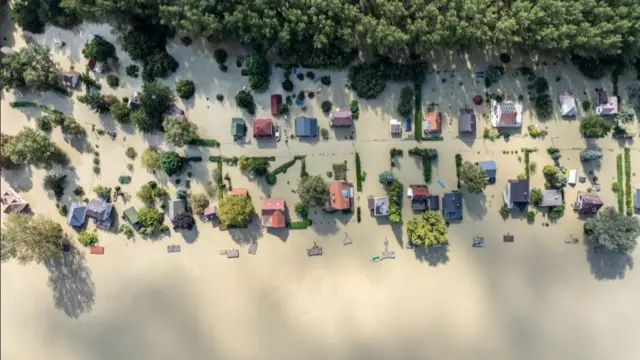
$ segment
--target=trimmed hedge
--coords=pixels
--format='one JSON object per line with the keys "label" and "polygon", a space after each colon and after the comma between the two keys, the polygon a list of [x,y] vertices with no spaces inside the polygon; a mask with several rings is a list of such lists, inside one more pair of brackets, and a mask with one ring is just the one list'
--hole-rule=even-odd
{"label": "trimmed hedge", "polygon": [[415,82],[415,109],[414,130],[414,134],[415,140],[422,140],[422,121],[423,117],[422,108],[422,83]]}
{"label": "trimmed hedge", "polygon": [[357,208],[357,222],[360,223],[361,221],[361,208],[359,205]]}
{"label": "trimmed hedge", "polygon": [[222,159],[217,160],[217,182],[218,186],[217,188],[218,200],[222,199],[224,195],[222,184],[223,184],[222,165]]}
{"label": "trimmed hedge", "polygon": [[194,146],[213,147],[219,147],[220,143],[216,140],[212,139],[202,139],[198,138],[193,140],[188,143],[188,145]]}
{"label": "trimmed hedge", "polygon": [[630,152],[630,148],[624,148],[624,157],[625,165],[624,163],[625,169],[624,168],[625,176],[625,200],[627,208],[627,215],[632,216],[634,211],[632,201],[631,177],[631,167]]}
{"label": "trimmed hedge", "polygon": [[457,187],[460,188],[460,171],[462,164],[462,157],[460,154],[456,154],[455,157],[456,174],[457,178]]}
{"label": "trimmed hedge", "polygon": [[355,158],[356,173],[357,185],[357,191],[361,192],[362,190],[362,184],[363,178],[362,180],[361,166],[360,157],[358,153],[356,151]]}
{"label": "trimmed hedge", "polygon": [[426,148],[428,149],[421,149],[416,147],[408,151],[409,155],[418,156],[422,157],[423,163],[423,171],[424,179],[426,183],[430,183],[432,170],[431,166],[431,162],[438,157],[438,153],[436,149]]}
{"label": "trimmed hedge", "polygon": [[268,184],[270,185],[274,185],[277,181],[277,177],[276,176],[280,173],[286,173],[286,172],[290,167],[294,165],[297,160],[303,160],[305,156],[301,155],[296,155],[293,159],[281,165],[273,171],[267,174],[265,179]]}
{"label": "trimmed hedge", "polygon": [[[617,163],[617,180],[618,184],[622,184],[623,182],[623,161],[622,154],[618,154],[616,159]],[[624,192],[621,186],[618,190],[617,194],[618,198],[618,209],[620,213],[624,213]]]}
{"label": "trimmed hedge", "polygon": [[202,157],[200,156],[196,156],[192,157],[185,157],[186,161],[191,162],[200,162],[202,161]]}
{"label": "trimmed hedge", "polygon": [[21,101],[17,102],[10,102],[9,104],[12,108],[29,107],[35,107],[44,112],[53,115],[63,115],[63,113],[59,111],[43,105],[33,102],[24,101]]}
{"label": "trimmed hedge", "polygon": [[310,221],[306,220],[304,220],[300,221],[290,222],[286,224],[286,227],[290,229],[305,229],[310,225]]}
{"label": "trimmed hedge", "polygon": [[421,140],[431,141],[443,141],[444,139],[442,135],[429,134],[430,135],[422,136]]}

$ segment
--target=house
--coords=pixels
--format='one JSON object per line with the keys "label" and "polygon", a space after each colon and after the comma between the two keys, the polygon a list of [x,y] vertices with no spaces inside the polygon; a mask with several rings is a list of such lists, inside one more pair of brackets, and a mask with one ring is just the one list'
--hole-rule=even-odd
{"label": "house", "polygon": [[28,207],[28,203],[18,194],[11,188],[7,187],[2,193],[0,200],[2,207],[2,212],[6,214],[13,213],[18,213],[24,211]]}
{"label": "house", "polygon": [[545,207],[554,207],[559,206],[563,204],[563,200],[562,191],[555,189],[550,189],[546,190],[542,190],[542,200],[538,206]]}
{"label": "house", "polygon": [[231,195],[236,196],[248,196],[248,190],[244,188],[240,188],[234,187],[232,190]]}
{"label": "house", "polygon": [[231,127],[231,135],[233,136],[234,140],[245,137],[246,133],[246,126],[243,119],[241,118],[232,118]]}
{"label": "house", "polygon": [[303,117],[297,117],[295,120],[296,136],[301,137],[318,137],[318,122],[317,118]]}
{"label": "house", "polygon": [[636,211],[640,210],[640,188],[637,188],[635,191],[635,207]]}
{"label": "house", "polygon": [[254,138],[268,138],[273,137],[273,125],[271,119],[254,119],[253,124],[253,134]]}
{"label": "house", "polygon": [[340,108],[336,108],[331,116],[330,125],[332,127],[348,127],[353,125],[352,113],[350,109],[345,107]]}
{"label": "house", "polygon": [[329,196],[325,207],[329,210],[350,210],[352,206],[354,194],[353,185],[349,183],[341,181],[336,181],[328,183],[328,188]]}
{"label": "house", "polygon": [[423,186],[412,186],[407,189],[407,195],[411,200],[411,206],[413,211],[419,211],[426,210],[429,199],[428,198],[428,191],[427,187]]}
{"label": "house", "polygon": [[81,227],[84,225],[87,209],[87,205],[83,203],[72,203],[69,211],[67,221],[70,226],[75,227]]}
{"label": "house", "polygon": [[470,108],[463,108],[459,109],[458,116],[458,124],[459,134],[471,133],[471,134],[476,132],[476,117],[475,110]]}
{"label": "house", "polygon": [[168,214],[169,218],[172,222],[175,221],[176,217],[180,214],[186,211],[184,201],[181,199],[171,199],[173,200],[169,200],[167,208],[168,208]]}
{"label": "house", "polygon": [[271,112],[273,116],[275,116],[279,114],[280,105],[282,104],[282,96],[279,94],[273,94],[275,95],[271,95]]}
{"label": "house", "polygon": [[91,218],[95,220],[96,226],[103,229],[109,229],[111,226],[113,221],[112,218],[113,209],[114,209],[113,205],[107,202],[103,199],[99,197],[93,199],[87,204],[86,209],[86,216]]}
{"label": "house", "polygon": [[217,209],[218,211],[217,206],[213,205],[206,208],[205,209],[203,215],[206,220],[211,220],[217,217],[218,216]]}
{"label": "house", "polygon": [[441,132],[442,128],[442,121],[440,112],[428,112],[423,119],[423,133]]}
{"label": "house", "polygon": [[595,107],[596,114],[605,116],[610,115],[614,115],[618,113],[618,100],[617,96],[613,96],[609,97],[606,91],[600,89],[596,91],[597,106]]}
{"label": "house", "polygon": [[79,78],[79,73],[75,71],[68,71],[63,73],[62,72],[62,77],[63,83],[70,88],[76,88]]}
{"label": "house", "polygon": [[442,207],[443,217],[447,220],[459,220],[463,218],[462,209],[462,194],[458,191],[452,191],[444,194],[442,201]]}
{"label": "house", "polygon": [[495,100],[491,100],[491,122],[493,127],[500,128],[514,128],[521,127],[522,123],[522,104],[517,102],[509,101],[503,101],[499,103]]}
{"label": "house", "polygon": [[496,181],[497,169],[496,162],[492,160],[488,160],[490,161],[482,161],[475,163],[479,166],[485,170],[486,174],[485,181],[486,179],[489,183],[493,183]]}
{"label": "house", "polygon": [[171,106],[170,108],[165,111],[162,115],[162,118],[177,118],[186,121],[187,119],[185,112],[181,109],[175,106]]}
{"label": "house", "polygon": [[390,133],[393,135],[397,135],[402,133],[402,126],[401,122],[396,119],[391,119],[390,122]]}
{"label": "house", "polygon": [[139,109],[141,105],[140,100],[140,93],[136,91],[136,92],[133,93],[128,102],[128,106],[133,110],[135,110]]}
{"label": "house", "polygon": [[379,216],[389,216],[389,201],[388,197],[378,197],[368,196],[368,208],[372,216],[378,217]]}
{"label": "house", "polygon": [[130,208],[125,209],[123,213],[123,217],[130,225],[136,229],[140,227],[140,223],[139,216],[137,210],[133,207],[128,207]]}
{"label": "house", "polygon": [[517,180],[509,180],[503,192],[503,196],[505,204],[507,208],[511,209],[515,206],[520,209],[524,210],[529,202],[529,179],[519,179]]}
{"label": "house", "polygon": [[589,193],[579,192],[575,205],[575,210],[577,210],[579,214],[595,214],[603,206],[603,202],[597,194],[593,193]]}
{"label": "house", "polygon": [[263,227],[276,228],[283,228],[286,226],[285,205],[285,200],[276,198],[269,198],[264,200],[263,198],[261,206],[262,210],[261,217]]}
{"label": "house", "polygon": [[440,209],[440,199],[438,195],[430,195],[428,196],[429,204],[429,210],[434,211],[436,211]]}
{"label": "house", "polygon": [[576,100],[574,96],[568,93],[564,93],[559,95],[559,103],[562,117],[574,117],[578,115],[578,112]]}

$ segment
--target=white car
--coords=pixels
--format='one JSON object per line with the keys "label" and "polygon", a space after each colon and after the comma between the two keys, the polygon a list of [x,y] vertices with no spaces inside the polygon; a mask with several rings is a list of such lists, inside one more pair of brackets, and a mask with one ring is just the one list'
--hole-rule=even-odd
{"label": "white car", "polygon": [[277,141],[280,141],[280,126],[276,125],[275,128],[275,136]]}

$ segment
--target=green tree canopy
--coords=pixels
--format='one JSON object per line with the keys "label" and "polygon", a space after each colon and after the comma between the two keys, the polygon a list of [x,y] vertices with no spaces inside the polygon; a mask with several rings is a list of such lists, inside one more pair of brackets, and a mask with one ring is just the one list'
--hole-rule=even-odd
{"label": "green tree canopy", "polygon": [[530,200],[533,204],[538,205],[540,204],[543,199],[542,191],[540,189],[534,188],[532,188],[530,194]]}
{"label": "green tree canopy", "polygon": [[420,215],[415,217],[408,222],[407,227],[407,234],[411,242],[415,245],[435,246],[437,245],[448,244],[447,236],[447,227],[443,217],[439,213],[431,211],[426,211]]}
{"label": "green tree canopy", "polygon": [[264,176],[268,173],[268,169],[270,165],[269,161],[263,157],[248,157],[242,156],[239,160],[238,166],[241,171],[246,172],[256,177]]}
{"label": "green tree canopy", "polygon": [[122,124],[126,124],[131,122],[131,110],[127,104],[123,102],[117,102],[110,106],[109,110],[115,120]]}
{"label": "green tree canopy", "polygon": [[584,228],[586,239],[592,246],[622,253],[632,253],[637,244],[637,239],[640,234],[640,222],[636,216],[627,216],[618,212],[611,206],[601,210],[596,217],[587,218]]}
{"label": "green tree canopy", "polygon": [[160,155],[156,149],[154,148],[149,147],[142,153],[141,158],[141,162],[143,166],[144,167],[148,169],[155,169],[159,167],[160,165]]}
{"label": "green tree canopy", "polygon": [[301,179],[298,188],[298,194],[302,203],[304,203],[319,206],[324,206],[328,198],[328,186],[324,179],[320,176],[308,176]]}
{"label": "green tree canopy", "polygon": [[62,227],[56,222],[42,215],[37,215],[33,217],[29,215],[20,213],[8,214],[3,223],[4,226],[0,235],[0,253],[2,262],[12,259],[16,259],[19,263],[24,264],[32,262],[39,264],[49,259],[59,257],[61,253],[61,248],[67,238],[63,231]]}
{"label": "green tree canopy", "polygon": [[150,132],[161,129],[163,113],[173,106],[175,100],[172,91],[166,86],[158,82],[146,82],[143,86],[143,91],[140,97],[141,108],[149,120],[142,123],[136,123],[134,122],[139,129],[144,132]]}
{"label": "green tree canopy", "polygon": [[91,246],[97,244],[99,240],[96,232],[83,231],[78,235],[78,240],[82,245],[87,246]]}
{"label": "green tree canopy", "polygon": [[197,125],[182,118],[172,117],[164,119],[163,125],[165,133],[165,140],[175,146],[183,146],[187,144],[198,137],[198,129]]}
{"label": "green tree canopy", "polygon": [[163,215],[159,212],[157,208],[153,207],[141,207],[138,213],[138,216],[140,221],[141,227],[140,231],[141,233],[150,235],[157,231],[162,224],[163,220]]}
{"label": "green tree canopy", "polygon": [[583,136],[587,138],[601,138],[606,136],[612,129],[614,126],[605,119],[598,115],[592,114],[584,116],[580,120],[580,130]]}
{"label": "green tree canopy", "polygon": [[167,175],[171,176],[180,172],[184,164],[183,159],[180,155],[175,152],[171,151],[167,151],[162,154],[160,158],[160,166]]}
{"label": "green tree canopy", "polygon": [[195,91],[195,85],[193,81],[189,80],[181,79],[183,80],[179,80],[176,84],[176,91],[179,97],[183,99],[188,99],[192,97],[194,95]]}
{"label": "green tree canopy", "polygon": [[393,183],[395,179],[395,177],[391,171],[384,171],[379,174],[379,182],[383,185],[389,185]]}
{"label": "green tree canopy", "polygon": [[20,165],[33,165],[37,167],[49,168],[55,163],[63,164],[67,161],[67,157],[63,150],[51,141],[50,137],[44,133],[25,126],[16,136],[10,138],[4,147],[5,154],[13,164]]}
{"label": "green tree canopy", "polygon": [[94,38],[86,43],[83,48],[82,52],[85,58],[92,58],[98,61],[106,61],[112,58],[116,58],[116,50],[114,45],[102,37],[98,35],[94,35]]}
{"label": "green tree canopy", "polygon": [[205,209],[209,206],[210,202],[208,198],[205,194],[189,194],[189,203],[191,207],[193,212],[199,215],[203,214]]}
{"label": "green tree canopy", "polygon": [[232,195],[223,197],[219,202],[219,218],[221,223],[233,226],[237,226],[241,227],[246,225],[254,212],[254,208],[250,198],[246,196],[234,196]]}
{"label": "green tree canopy", "polygon": [[2,58],[0,69],[0,86],[12,89],[19,89],[23,88],[34,91],[48,91],[61,87],[60,70],[58,66],[52,59],[48,48],[34,41],[25,47]]}
{"label": "green tree canopy", "polygon": [[465,161],[460,168],[460,175],[459,173],[461,187],[463,187],[469,191],[473,193],[480,193],[485,189],[486,185],[486,181],[485,179],[487,175],[485,170],[481,167],[468,161]]}

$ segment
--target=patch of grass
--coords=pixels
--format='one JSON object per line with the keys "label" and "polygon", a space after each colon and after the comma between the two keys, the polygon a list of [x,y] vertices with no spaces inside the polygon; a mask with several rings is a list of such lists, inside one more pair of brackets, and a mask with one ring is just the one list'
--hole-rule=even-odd
{"label": "patch of grass", "polygon": [[422,108],[422,83],[416,82],[414,86],[415,88],[415,109],[414,130],[414,134],[415,140],[422,140],[422,121],[423,117]]}
{"label": "patch of grass", "polygon": [[188,145],[194,146],[213,147],[219,147],[220,143],[216,140],[212,139],[201,139],[197,138],[199,139],[195,139],[188,143]]}
{"label": "patch of grass", "polygon": [[290,229],[306,229],[310,224],[308,220],[304,220],[300,221],[290,222],[286,224],[286,227]]}
{"label": "patch of grass", "polygon": [[362,190],[362,185],[363,179],[361,166],[360,157],[358,153],[356,152],[355,156],[356,176],[356,181],[357,179],[356,185],[357,191],[361,192]]}
{"label": "patch of grass", "polygon": [[[618,154],[616,159],[617,163],[617,180],[618,184],[622,184],[623,182],[623,159],[622,154]],[[617,193],[618,201],[618,209],[620,213],[624,213],[624,193],[625,191],[621,188],[620,187]]]}
{"label": "patch of grass", "polygon": [[631,177],[631,165],[630,152],[630,148],[624,148],[625,176],[625,200],[627,208],[627,215],[632,216],[634,211],[632,201]]}

